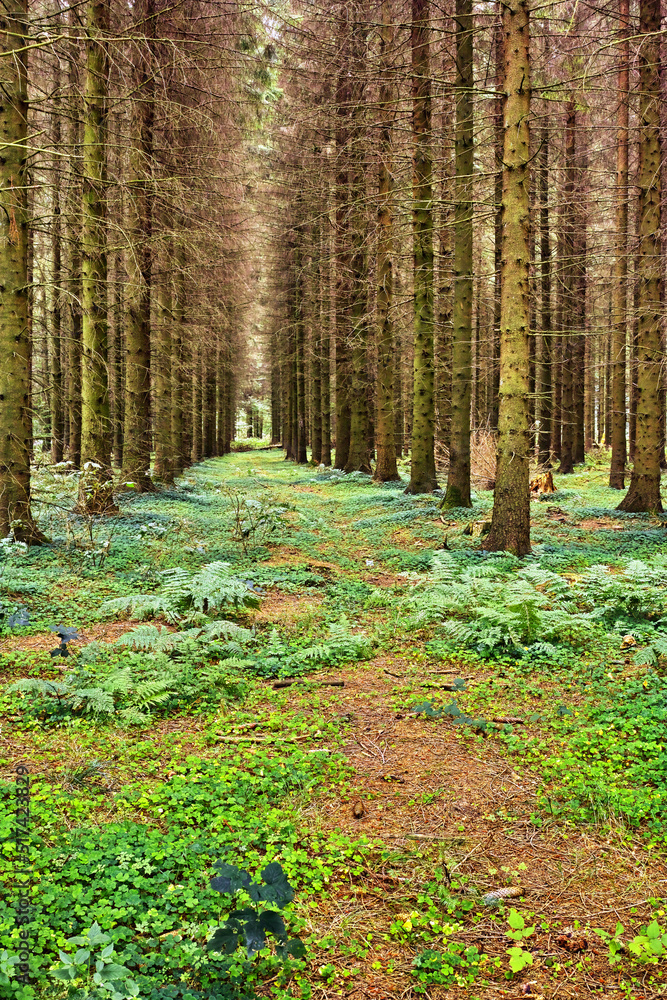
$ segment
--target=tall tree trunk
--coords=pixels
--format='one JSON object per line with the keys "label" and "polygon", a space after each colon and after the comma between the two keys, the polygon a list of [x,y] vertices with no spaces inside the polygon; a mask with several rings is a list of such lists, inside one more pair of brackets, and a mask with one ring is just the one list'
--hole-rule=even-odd
{"label": "tall tree trunk", "polygon": [[179,248],[175,256],[176,270],[174,281],[174,311],[172,331],[171,400],[171,447],[173,472],[174,476],[180,475],[188,463],[184,449],[185,445],[185,415],[191,408],[189,394],[186,390],[186,386],[191,384],[186,375],[184,361],[185,275],[185,264],[183,251]]}
{"label": "tall tree trunk", "polygon": [[379,97],[380,139],[378,183],[378,216],[379,228],[377,254],[377,329],[376,337],[378,365],[377,380],[377,424],[376,428],[377,458],[374,479],[379,482],[395,481],[400,479],[397,471],[395,443],[394,386],[393,273],[394,259],[393,164],[393,145],[392,130],[395,117],[395,87],[392,77],[394,51],[394,27],[392,23],[392,5],[390,0],[383,0],[380,40],[380,92]]}
{"label": "tall tree trunk", "polygon": [[305,348],[304,287],[303,271],[304,267],[303,255],[305,235],[301,226],[297,229],[296,242],[296,249],[294,265],[295,269],[296,297],[294,320],[295,354],[295,373],[296,407],[295,422],[296,436],[295,459],[298,463],[305,464],[307,460],[306,434],[307,430],[306,409]]}
{"label": "tall tree trunk", "polygon": [[[586,180],[588,169],[588,158],[586,132],[582,129],[576,160],[576,184],[574,226],[574,282],[573,315],[575,326],[573,394],[574,426],[573,459],[575,464],[583,464],[585,460],[585,401],[587,316],[587,229]],[[575,118],[575,135],[577,123]]]}
{"label": "tall tree trunk", "polygon": [[453,252],[452,224],[453,220],[453,198],[452,155],[454,143],[451,133],[451,122],[455,106],[455,97],[448,83],[452,73],[451,56],[444,50],[441,71],[442,79],[447,82],[443,88],[440,133],[442,138],[439,156],[439,204],[436,303],[435,350],[436,446],[449,450],[451,431],[451,391],[452,377],[451,362],[452,340]]}
{"label": "tall tree trunk", "polygon": [[89,513],[114,512],[111,466],[111,437],[107,361],[107,296],[106,167],[108,69],[107,40],[109,11],[108,0],[89,0],[87,15],[86,74],[84,92],[83,183],[82,220],[82,412],[81,457],[85,473],[81,480],[80,504]]}
{"label": "tall tree trunk", "polygon": [[278,333],[275,329],[271,334],[270,341],[271,363],[271,423],[272,427],[271,438],[271,445],[279,444],[281,440],[281,386],[279,352],[279,340]]}
{"label": "tall tree trunk", "polygon": [[203,405],[202,448],[204,458],[210,458],[215,456],[216,437],[216,386],[215,363],[215,345],[209,341],[204,347],[202,360],[203,364],[202,381]]}
{"label": "tall tree trunk", "polygon": [[639,52],[640,83],[639,114],[640,144],[637,182],[640,198],[638,274],[639,286],[637,398],[636,436],[634,462],[629,489],[618,509],[630,512],[662,511],[660,488],[661,408],[660,404],[661,334],[661,290],[662,268],[660,238],[660,205],[661,197],[660,174],[659,113],[660,88],[659,67],[660,0],[640,0],[640,33],[642,37]]}
{"label": "tall tree trunk", "polygon": [[311,306],[311,337],[312,421],[311,456],[313,464],[320,465],[322,448],[322,379],[321,375],[322,347],[322,316],[321,299],[323,279],[323,271],[321,255],[321,237],[319,222],[313,222],[312,237],[313,255],[311,259],[311,292],[310,296]]}
{"label": "tall tree trunk", "polygon": [[625,485],[625,469],[627,458],[626,433],[627,294],[628,193],[629,112],[629,0],[619,0],[619,27],[620,43],[618,47],[618,108],[616,157],[617,165],[616,188],[616,249],[613,274],[611,365],[612,384],[611,389],[611,446],[612,450],[609,486],[615,489],[623,489]]}
{"label": "tall tree trunk", "polygon": [[472,369],[473,239],[473,25],[472,0],[457,0],[455,20],[456,28],[456,143],[455,168],[454,282],[451,409],[451,426],[449,450],[449,472],[443,508],[471,507],[470,484],[471,457],[470,452],[471,424]]}
{"label": "tall tree trunk", "polygon": [[[73,95],[70,111],[69,142],[72,153],[69,164],[67,236],[66,246],[69,267],[68,296],[69,307],[66,313],[68,339],[67,352],[67,407],[68,441],[66,456],[74,469],[81,469],[82,389],[82,324],[81,219],[82,181],[80,164],[81,154],[82,126],[78,99],[79,83],[78,44],[73,38],[70,48],[69,67],[69,85]],[[78,27],[78,13],[70,8],[69,17],[71,27]]]}
{"label": "tall tree trunk", "polygon": [[492,359],[492,398],[490,414],[491,429],[495,431],[498,427],[499,386],[500,364],[500,324],[502,261],[502,200],[504,129],[503,115],[504,97],[505,56],[504,47],[505,42],[502,20],[502,0],[497,0],[496,5],[497,24],[494,33],[495,83],[494,134],[494,305]]}
{"label": "tall tree trunk", "polygon": [[3,96],[0,112],[0,134],[4,140],[0,161],[0,273],[0,424],[0,536],[7,537],[11,533],[15,539],[38,545],[45,540],[34,521],[30,504],[30,461],[32,446],[32,421],[30,407],[30,354],[28,304],[27,128],[28,97],[27,90],[28,21],[26,0],[6,0],[0,21],[0,80]]}
{"label": "tall tree trunk", "polygon": [[411,456],[411,477],[406,492],[416,494],[432,492],[437,486],[434,451],[435,416],[434,355],[433,246],[433,206],[432,183],[430,45],[430,0],[412,0],[411,44],[412,70],[413,195],[414,355],[413,414]]}
{"label": "tall tree trunk", "polygon": [[563,304],[563,317],[565,324],[565,338],[563,343],[562,370],[561,437],[561,458],[559,472],[563,474],[571,474],[574,470],[575,426],[576,417],[575,408],[574,368],[575,348],[574,344],[577,307],[576,301],[575,230],[572,205],[575,195],[575,138],[576,110],[573,98],[567,108],[565,139],[565,171],[563,231],[563,258],[562,266]]}
{"label": "tall tree trunk", "polygon": [[[52,299],[51,338],[49,348],[50,374],[51,448],[51,460],[54,464],[62,462],[64,457],[64,394],[62,358],[62,250],[61,199],[61,172],[57,155],[52,162],[53,191],[52,252]],[[61,140],[61,100],[57,96],[54,101],[55,109],[53,124],[53,142],[55,150],[59,151]],[[59,70],[56,74],[56,86],[60,86],[60,75]]]}
{"label": "tall tree trunk", "polygon": [[200,343],[191,340],[192,360],[192,388],[191,392],[192,410],[192,436],[190,462],[194,464],[200,462],[202,457],[202,411],[203,407],[202,390],[202,361],[205,347]]}
{"label": "tall tree trunk", "polygon": [[[451,102],[446,98],[443,103],[442,126],[443,144],[440,159],[440,208],[438,254],[438,273],[435,344],[436,443],[449,451],[451,430],[452,352],[452,304],[453,288],[452,185],[450,162],[450,148],[449,131],[452,111]],[[443,64],[443,77],[446,68]]]}
{"label": "tall tree trunk", "polygon": [[122,375],[123,365],[123,332],[124,320],[123,305],[124,271],[121,250],[115,253],[110,287],[111,299],[111,311],[109,327],[109,374],[112,432],[112,451],[115,465],[122,468],[123,436],[123,379]]}
{"label": "tall tree trunk", "polygon": [[500,383],[499,425],[496,478],[491,529],[485,543],[487,550],[508,551],[520,557],[530,551],[529,449],[530,437],[529,412],[529,265],[530,261],[529,228],[530,90],[530,38],[528,0],[508,0],[503,9],[503,24],[505,41],[505,75],[506,97],[504,108],[503,211]]}
{"label": "tall tree trunk", "polygon": [[132,244],[127,255],[129,287],[129,304],[125,337],[126,356],[124,445],[122,478],[134,482],[134,489],[141,492],[150,491],[154,488],[150,476],[151,429],[150,394],[151,313],[153,198],[151,188],[151,169],[154,117],[154,69],[151,64],[156,30],[155,0],[141,0],[133,9],[143,19],[142,26],[145,37],[138,42],[148,50],[137,53],[134,80],[135,91],[132,116],[134,135],[130,158],[131,172],[130,195],[128,204]]}
{"label": "tall tree trunk", "polygon": [[349,188],[350,173],[349,158],[350,127],[349,118],[352,112],[353,91],[350,61],[351,38],[348,9],[343,10],[339,30],[339,50],[341,61],[337,82],[336,105],[338,120],[335,139],[336,157],[335,197],[336,201],[335,250],[336,293],[335,306],[336,337],[335,468],[343,470],[348,460],[350,441],[351,404],[350,395],[351,362],[348,344],[351,306],[351,273],[352,269],[350,243],[351,210]]}
{"label": "tall tree trunk", "polygon": [[155,341],[153,366],[154,370],[154,389],[155,477],[166,483],[174,483],[174,458],[172,448],[172,428],[171,423],[172,411],[170,370],[174,364],[171,333],[172,327],[172,311],[171,278],[168,268],[166,268],[158,280],[156,308]]}
{"label": "tall tree trunk", "polygon": [[539,379],[537,400],[538,440],[538,462],[543,466],[551,466],[552,374],[552,327],[551,304],[551,255],[548,192],[549,164],[549,125],[545,122],[539,134],[538,179],[538,191],[540,211],[540,269],[541,291]]}
{"label": "tall tree trunk", "polygon": [[[324,260],[321,308],[321,360],[320,364],[321,378],[322,440],[320,462],[326,467],[330,467],[332,459],[331,452],[331,298],[331,280],[328,264],[331,259],[331,243],[329,227],[329,210],[324,219],[322,246]],[[327,194],[329,189],[327,180]]]}

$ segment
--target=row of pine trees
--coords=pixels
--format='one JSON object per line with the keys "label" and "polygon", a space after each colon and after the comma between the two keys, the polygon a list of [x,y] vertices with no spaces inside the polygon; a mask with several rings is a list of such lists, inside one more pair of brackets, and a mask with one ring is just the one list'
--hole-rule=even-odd
{"label": "row of pine trees", "polygon": [[[530,15],[527,5],[450,3],[355,0],[315,11],[304,8],[302,21],[289,37],[276,136],[279,161],[264,190],[281,209],[273,230],[272,386],[274,431],[295,461],[329,461],[334,438],[336,468],[373,473],[380,482],[397,478],[396,459],[410,447],[410,493],[445,489],[444,506],[471,506],[471,438],[482,427],[497,436],[495,514],[489,545],[528,551],[528,467],[531,460],[568,474],[600,442],[611,448],[611,487],[624,489],[629,445],[634,468],[623,510],[660,510],[660,465],[664,463],[665,387],[662,375],[667,200],[660,194],[667,160],[667,127],[659,2],[620,0],[603,8],[557,2]],[[448,456],[446,479],[436,480],[435,452]]]}
{"label": "row of pine trees", "polygon": [[[471,439],[483,427],[494,437],[496,453],[494,517],[488,547],[529,551],[528,475],[532,459],[568,474],[597,441],[611,446],[611,486],[624,489],[629,444],[634,468],[623,510],[660,510],[660,467],[664,459],[663,296],[667,241],[665,72],[659,0],[615,0],[604,8],[563,0],[531,12],[528,0],[473,5],[471,1],[359,0],[244,8],[235,3],[87,0],[80,5],[11,0],[0,24],[1,132],[4,150],[0,163],[0,533],[35,542],[42,540],[30,505],[30,472],[37,439],[58,469],[81,469],[79,504],[91,514],[114,511],[117,489],[149,490],[170,481],[192,461],[229,451],[242,401],[270,386],[273,440],[285,444],[287,457],[396,480],[398,457],[410,450],[410,493],[445,489],[445,507],[471,505]],[[436,450],[447,459],[447,482],[437,480]]]}

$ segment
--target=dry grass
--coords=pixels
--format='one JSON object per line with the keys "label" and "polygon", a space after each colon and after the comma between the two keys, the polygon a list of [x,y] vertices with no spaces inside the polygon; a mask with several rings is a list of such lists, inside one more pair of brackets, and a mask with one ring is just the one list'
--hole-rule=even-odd
{"label": "dry grass", "polygon": [[[478,490],[490,490],[494,488],[495,482],[496,458],[496,439],[492,431],[485,428],[473,431],[471,437],[471,483]],[[436,447],[436,470],[440,476],[449,469],[449,450],[439,442]]]}

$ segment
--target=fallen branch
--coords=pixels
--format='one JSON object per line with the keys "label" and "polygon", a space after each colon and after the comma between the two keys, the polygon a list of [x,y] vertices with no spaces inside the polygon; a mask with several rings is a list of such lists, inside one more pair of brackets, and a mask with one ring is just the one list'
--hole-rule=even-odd
{"label": "fallen branch", "polygon": [[311,734],[305,734],[292,737],[285,737],[277,736],[271,737],[249,736],[231,736],[227,734],[217,733],[215,735],[226,742],[231,743],[269,743],[279,741],[290,743],[306,740],[311,738]]}
{"label": "fallen branch", "polygon": [[[274,690],[291,687],[290,686],[300,683],[300,679],[291,679],[276,681],[272,686]],[[331,681],[318,681],[310,682],[323,686],[345,687],[345,682],[341,680],[333,680]]]}

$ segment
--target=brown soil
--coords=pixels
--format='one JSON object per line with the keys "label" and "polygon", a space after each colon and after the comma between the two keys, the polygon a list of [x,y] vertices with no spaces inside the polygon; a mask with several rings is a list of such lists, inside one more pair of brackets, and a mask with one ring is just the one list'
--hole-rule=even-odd
{"label": "brown soil", "polygon": [[[510,982],[502,982],[507,965],[506,948],[515,944],[503,935],[508,925],[480,903],[481,920],[473,925],[470,919],[454,938],[502,960],[502,970],[487,969],[486,978],[500,981],[464,990],[453,987],[429,987],[430,997],[575,997],[618,990],[619,974],[609,966],[606,946],[586,926],[614,929],[618,921],[634,928],[651,918],[650,897],[665,894],[667,868],[664,859],[629,841],[621,827],[604,835],[590,828],[554,826],[536,827],[531,819],[539,777],[523,769],[518,773],[490,739],[479,742],[448,720],[428,721],[396,709],[394,687],[401,682],[384,674],[382,661],[336,673],[346,682],[330,709],[350,719],[351,730],[344,752],[354,770],[353,795],[348,801],[330,797],[313,801],[304,812],[311,825],[379,839],[399,852],[389,872],[368,869],[323,902],[312,918],[312,930],[321,935],[334,932],[341,941],[341,929],[348,926],[355,937],[362,928],[380,942],[398,916],[423,909],[416,896],[436,868],[446,866],[452,877],[468,876],[466,889],[483,893],[510,885],[523,887],[524,899],[511,901],[538,930],[523,945],[534,952],[534,963]],[[412,997],[411,963],[415,953],[440,945],[413,940],[408,944],[386,942],[361,960],[328,953],[319,960],[358,970],[349,997]],[[582,970],[575,969],[580,957],[555,940],[582,925],[587,959]],[[666,995],[660,989],[646,987],[631,995],[638,999]],[[374,960],[386,965],[391,958],[394,972],[384,975],[370,968]],[[339,988],[322,986],[314,995],[334,998]],[[570,965],[555,975],[553,962]],[[362,803],[362,818],[355,818],[354,806]]]}
{"label": "brown soil", "polygon": [[[89,625],[84,628],[78,629],[79,639],[70,643],[73,649],[79,648],[93,642],[101,642],[112,643],[123,634],[136,628],[142,623],[135,621],[116,621]],[[3,648],[5,652],[18,650],[33,651],[49,651],[57,646],[60,639],[51,631],[30,636],[11,636],[3,641]]]}
{"label": "brown soil", "polygon": [[256,624],[269,623],[293,624],[309,611],[317,611],[324,599],[324,594],[317,594],[305,596],[296,594],[285,593],[277,590],[270,590],[262,600],[261,605],[253,619]]}

